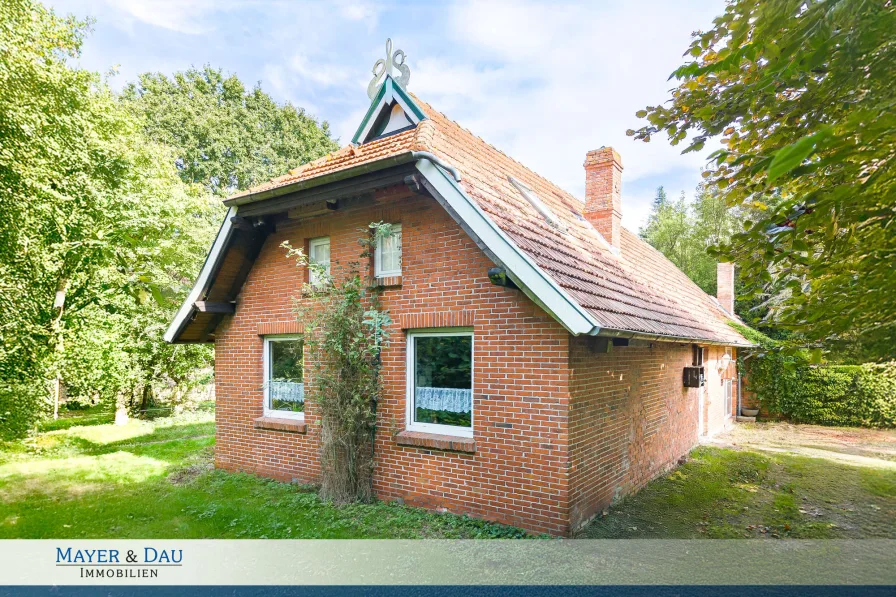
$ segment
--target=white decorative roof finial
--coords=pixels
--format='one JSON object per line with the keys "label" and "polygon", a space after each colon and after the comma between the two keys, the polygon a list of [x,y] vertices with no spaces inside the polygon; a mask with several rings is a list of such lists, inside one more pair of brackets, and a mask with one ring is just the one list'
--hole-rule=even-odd
{"label": "white decorative roof finial", "polygon": [[392,41],[390,37],[386,43],[386,59],[381,59],[377,60],[372,69],[373,77],[368,86],[368,96],[372,101],[376,96],[380,87],[386,76],[391,76],[393,67],[399,71],[400,75],[398,78],[393,78],[396,84],[405,90],[410,77],[410,69],[405,63],[406,57],[405,53],[399,49],[392,53]]}

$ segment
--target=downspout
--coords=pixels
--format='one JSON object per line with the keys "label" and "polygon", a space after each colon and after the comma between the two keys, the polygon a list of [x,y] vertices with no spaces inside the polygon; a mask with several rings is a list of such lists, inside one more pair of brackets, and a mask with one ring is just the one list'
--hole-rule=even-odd
{"label": "downspout", "polygon": [[414,159],[425,159],[431,162],[435,165],[450,173],[456,182],[460,183],[462,179],[459,172],[456,168],[445,162],[430,152],[426,151],[414,151],[410,153]]}

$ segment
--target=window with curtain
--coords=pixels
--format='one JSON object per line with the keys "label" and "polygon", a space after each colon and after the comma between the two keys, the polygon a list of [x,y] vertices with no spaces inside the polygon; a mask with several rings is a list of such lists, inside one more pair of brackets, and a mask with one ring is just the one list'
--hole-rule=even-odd
{"label": "window with curtain", "polygon": [[375,276],[378,277],[400,276],[402,271],[401,267],[402,251],[402,231],[400,223],[392,226],[392,233],[388,236],[382,238],[377,242],[374,254]]}
{"label": "window with curtain", "polygon": [[299,336],[267,336],[264,341],[264,414],[271,417],[304,418],[303,339]]}
{"label": "window with curtain", "polygon": [[472,437],[473,399],[472,377],[473,355],[473,334],[471,330],[443,330],[408,332],[408,429],[415,430]]}
{"label": "window with curtain", "polygon": [[320,266],[324,269],[324,274],[317,268],[309,268],[309,283],[315,286],[325,283],[330,273],[330,241],[329,237],[314,238],[309,241],[309,261]]}

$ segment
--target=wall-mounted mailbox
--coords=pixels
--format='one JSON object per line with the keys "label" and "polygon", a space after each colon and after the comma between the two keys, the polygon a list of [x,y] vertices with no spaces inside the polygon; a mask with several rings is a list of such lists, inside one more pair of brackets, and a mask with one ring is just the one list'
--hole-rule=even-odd
{"label": "wall-mounted mailbox", "polygon": [[700,366],[689,366],[684,368],[684,377],[683,381],[685,387],[701,387],[705,384],[704,367]]}

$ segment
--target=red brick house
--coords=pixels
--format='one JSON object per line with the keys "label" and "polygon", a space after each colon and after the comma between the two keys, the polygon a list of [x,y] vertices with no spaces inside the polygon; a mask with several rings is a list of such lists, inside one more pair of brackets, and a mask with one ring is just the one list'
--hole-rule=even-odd
{"label": "red brick house", "polygon": [[[661,254],[621,226],[621,157],[610,147],[589,152],[585,158],[586,196],[584,203],[475,136],[406,91],[387,73],[351,145],[225,201],[229,211],[193,290],[165,336],[169,342],[214,342],[216,351],[217,467],[312,484],[320,475],[314,402],[304,402],[301,324],[292,303],[310,274],[285,256],[282,241],[304,247],[311,259],[322,265],[358,259],[358,231],[379,220],[396,225],[394,234],[378,246],[370,271],[371,284],[383,287],[381,301],[393,320],[391,342],[383,354],[384,392],[378,408],[374,489],[381,499],[457,512],[548,533],[568,536],[616,498],[634,491],[672,465],[704,436],[732,424],[738,385],[733,356],[749,342],[728,325],[733,312],[733,273],[729,264],[720,266],[719,300],[704,293]],[[702,367],[703,387],[686,387],[687,371],[693,366]]]}

